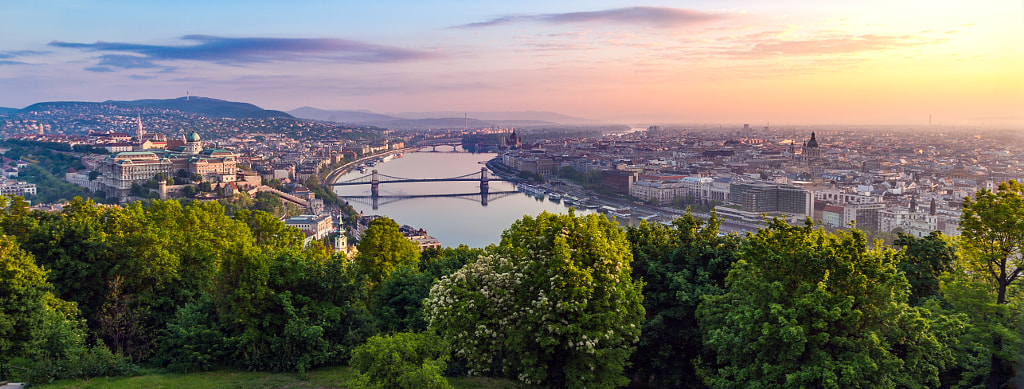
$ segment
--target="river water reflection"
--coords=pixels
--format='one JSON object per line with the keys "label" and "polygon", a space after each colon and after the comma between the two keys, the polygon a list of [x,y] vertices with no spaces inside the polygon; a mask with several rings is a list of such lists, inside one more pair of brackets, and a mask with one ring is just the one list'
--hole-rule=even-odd
{"label": "river water reflection", "polygon": [[[488,184],[490,193],[486,205],[482,204],[480,195],[461,197],[388,198],[397,196],[472,193],[480,193],[479,182],[381,183],[379,189],[378,208],[374,209],[370,198],[349,198],[345,199],[358,211],[366,215],[376,214],[388,216],[400,224],[406,224],[427,230],[428,234],[436,238],[445,246],[456,246],[464,243],[472,247],[480,247],[499,242],[501,233],[515,221],[526,215],[536,215],[544,211],[555,213],[567,213],[569,209],[561,204],[544,199],[540,200],[525,193],[495,194],[499,192],[516,190],[515,184],[493,181]],[[460,176],[470,173],[479,174],[480,168],[496,155],[488,153],[474,154],[466,153],[421,151],[406,154],[401,158],[396,158],[367,169],[365,173],[355,170],[341,177],[338,183],[369,174],[375,168],[380,174],[405,178],[435,178]],[[370,196],[370,185],[338,186],[335,191],[341,196]],[[577,210],[577,214],[591,213],[584,210]]]}

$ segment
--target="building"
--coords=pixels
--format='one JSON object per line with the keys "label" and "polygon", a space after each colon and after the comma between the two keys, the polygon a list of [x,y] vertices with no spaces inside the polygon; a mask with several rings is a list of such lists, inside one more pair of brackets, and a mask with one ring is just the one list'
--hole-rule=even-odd
{"label": "building", "polygon": [[0,195],[12,195],[19,196],[34,195],[38,193],[35,184],[13,180],[3,179],[0,183]]}
{"label": "building", "polygon": [[287,226],[295,227],[306,233],[306,243],[313,240],[320,240],[325,238],[335,230],[330,215],[300,215],[284,220]]}
{"label": "building", "polygon": [[730,186],[728,199],[730,203],[738,205],[745,211],[759,213],[782,213],[794,215],[813,215],[813,197],[811,192],[794,186],[777,184],[759,183],[735,183]]}
{"label": "building", "polygon": [[602,173],[602,186],[607,189],[616,193],[627,194],[631,193],[632,186],[636,181],[638,177],[638,173],[629,171],[615,170],[604,170]]}
{"label": "building", "polygon": [[108,196],[123,199],[127,197],[133,184],[142,184],[160,174],[169,177],[198,174],[205,180],[216,182],[231,182],[235,180],[237,171],[236,163],[237,157],[234,153],[227,150],[211,149],[203,150],[201,141],[197,133],[193,132],[186,137],[185,144],[172,150],[155,149],[139,151],[125,151],[111,154],[99,163],[96,170],[100,175],[96,178],[97,190],[104,190]]}
{"label": "building", "polygon": [[657,201],[658,204],[667,204],[677,197],[684,197],[689,194],[689,190],[690,186],[681,181],[686,176],[671,176],[661,175],[657,176],[649,175],[641,175],[637,181],[630,187],[630,196],[645,201]]}

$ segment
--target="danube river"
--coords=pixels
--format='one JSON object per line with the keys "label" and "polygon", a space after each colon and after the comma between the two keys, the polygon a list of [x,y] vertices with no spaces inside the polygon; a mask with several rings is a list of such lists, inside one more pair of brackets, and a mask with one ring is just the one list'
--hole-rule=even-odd
{"label": "danube river", "polygon": [[[500,241],[502,232],[524,215],[535,215],[545,211],[553,213],[568,213],[568,208],[559,203],[538,199],[525,193],[493,194],[497,192],[516,191],[515,185],[507,182],[489,182],[489,189],[492,194],[488,197],[487,204],[483,205],[479,194],[462,197],[430,197],[402,198],[388,197],[396,196],[472,193],[479,193],[479,182],[467,182],[381,183],[379,189],[378,206],[374,209],[370,198],[347,198],[343,196],[370,196],[370,185],[336,186],[336,192],[364,215],[385,215],[395,220],[400,225],[406,224],[427,230],[428,234],[438,239],[443,245],[452,247],[465,244],[471,247],[482,247]],[[439,178],[461,176],[472,172],[478,176],[483,163],[493,158],[495,154],[486,153],[478,154],[446,152],[433,152],[429,151],[405,153],[403,157],[377,164],[363,172],[356,170],[340,177],[337,183],[367,175],[375,168],[382,175],[405,178]],[[577,210],[577,214],[590,213]]]}

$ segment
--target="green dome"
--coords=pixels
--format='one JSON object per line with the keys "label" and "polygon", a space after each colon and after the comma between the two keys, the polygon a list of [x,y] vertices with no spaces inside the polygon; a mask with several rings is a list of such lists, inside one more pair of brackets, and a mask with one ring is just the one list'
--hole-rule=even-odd
{"label": "green dome", "polygon": [[186,138],[186,141],[191,142],[199,142],[200,138],[198,134],[194,131],[188,134]]}

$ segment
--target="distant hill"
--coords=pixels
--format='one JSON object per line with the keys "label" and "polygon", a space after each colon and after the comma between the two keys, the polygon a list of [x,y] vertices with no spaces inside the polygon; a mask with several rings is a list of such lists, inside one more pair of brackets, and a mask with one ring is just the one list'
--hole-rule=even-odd
{"label": "distant hill", "polygon": [[[414,129],[437,128],[462,128],[467,126],[467,119],[461,118],[440,118],[418,119],[398,119],[379,122],[375,122],[374,125],[395,129]],[[496,124],[471,118],[468,121],[468,127],[473,128],[477,128],[494,126]]]}
{"label": "distant hill", "polygon": [[152,99],[129,101],[106,101],[105,104],[115,104],[129,106],[137,106],[176,110],[195,113],[210,117],[237,118],[269,118],[273,117],[292,118],[295,117],[285,112],[274,110],[266,110],[252,104],[228,101],[203,97],[192,96],[173,99]]}
{"label": "distant hill", "polygon": [[57,108],[79,107],[84,108],[96,108],[106,105],[111,105],[121,107],[147,107],[160,109],[175,110],[183,112],[192,113],[214,118],[233,118],[237,119],[248,118],[294,118],[291,114],[274,110],[265,110],[255,105],[247,103],[242,103],[202,97],[191,96],[174,99],[150,99],[130,101],[80,102],[63,101],[36,103],[25,108],[20,111],[42,111]]}
{"label": "distant hill", "polygon": [[509,121],[524,122],[535,121],[548,123],[569,124],[595,124],[595,121],[587,119],[573,117],[554,112],[540,111],[508,111],[486,112],[469,112],[440,111],[436,112],[405,112],[391,115],[407,119],[441,118],[454,117],[463,117],[468,114],[468,117],[486,121]]}
{"label": "distant hill", "polygon": [[300,118],[316,120],[339,122],[362,123],[370,123],[402,119],[397,117],[375,113],[365,110],[324,110],[305,106],[289,111],[290,114]]}
{"label": "distant hill", "polygon": [[[466,125],[466,113],[450,111],[426,112],[408,112],[390,115],[377,113],[366,110],[325,110],[309,107],[301,107],[288,112],[300,118],[348,123],[368,124],[383,127],[401,129],[432,128],[458,128]],[[595,124],[596,122],[586,119],[572,117],[553,112],[531,111],[521,112],[468,112],[469,127],[507,126],[520,127],[547,126],[558,124]]]}
{"label": "distant hill", "polygon": [[0,114],[15,112],[19,111],[21,109],[14,108],[0,107]]}

